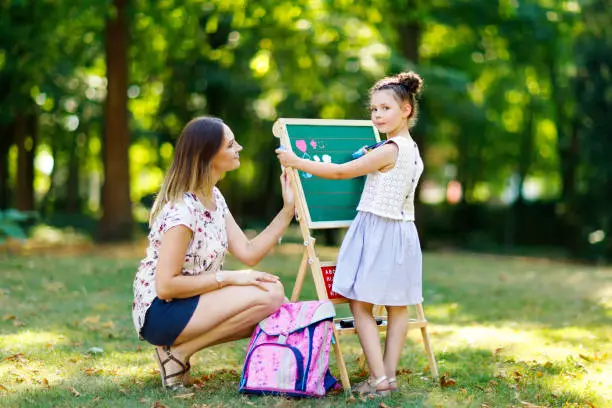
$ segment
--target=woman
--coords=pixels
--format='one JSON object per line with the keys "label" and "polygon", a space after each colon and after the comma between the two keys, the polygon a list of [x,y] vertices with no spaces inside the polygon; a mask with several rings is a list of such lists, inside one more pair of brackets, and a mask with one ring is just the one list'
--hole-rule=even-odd
{"label": "woman", "polygon": [[255,266],[280,238],[294,215],[294,199],[287,175],[283,173],[281,177],[283,208],[266,229],[253,239],[247,238],[228,209],[222,194],[215,186],[224,173],[240,167],[239,154],[243,147],[236,141],[230,128],[217,118],[201,117],[192,120],[184,127],[176,146],[173,160],[151,211],[149,241],[146,256],[140,263],[134,282],[133,320],[140,338],[156,346],[154,356],[158,364],[163,386],[174,389],[190,384],[190,357],[196,352],[209,346],[250,336],[256,324],[277,310],[284,300],[284,291],[278,277],[264,272],[249,270],[231,271],[222,269],[225,252],[229,250],[233,256],[248,266]]}

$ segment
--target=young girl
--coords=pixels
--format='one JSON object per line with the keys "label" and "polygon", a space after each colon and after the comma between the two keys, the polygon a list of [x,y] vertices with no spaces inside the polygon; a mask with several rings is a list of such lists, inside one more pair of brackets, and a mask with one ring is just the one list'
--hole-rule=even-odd
{"label": "young girl", "polygon": [[[276,151],[280,161],[285,167],[292,167],[319,177],[331,179],[344,179],[367,175],[363,192],[357,209],[358,213],[346,235],[339,252],[332,290],[350,299],[350,307],[355,319],[355,326],[369,366],[370,378],[353,389],[358,393],[382,396],[397,388],[395,374],[407,332],[408,314],[406,305],[422,303],[422,262],[420,244],[414,221],[414,195],[423,166],[416,143],[412,139],[409,130],[416,120],[417,99],[422,87],[422,80],[416,73],[408,72],[379,80],[370,90],[371,120],[380,132],[386,134],[387,141],[358,159],[342,164],[316,162],[299,158],[293,153],[280,149]],[[382,351],[378,329],[372,313],[373,305],[385,305],[388,315],[388,325],[384,356]]]}
{"label": "young girl", "polygon": [[256,265],[279,240],[294,215],[294,199],[286,174],[281,176],[284,207],[266,229],[253,239],[248,239],[235,221],[216,185],[225,172],[236,170],[240,166],[239,153],[242,149],[229,127],[217,118],[201,117],[192,120],[184,128],[177,142],[172,163],[151,211],[149,241],[145,257],[140,264],[133,284],[134,296],[132,311],[134,324],[139,337],[156,346],[153,355],[158,364],[163,386],[172,390],[190,384],[190,358],[195,352],[212,345],[250,336],[255,325],[277,310],[285,299],[283,287],[277,276],[252,270],[231,271],[221,269],[227,249],[239,260],[250,267]]}

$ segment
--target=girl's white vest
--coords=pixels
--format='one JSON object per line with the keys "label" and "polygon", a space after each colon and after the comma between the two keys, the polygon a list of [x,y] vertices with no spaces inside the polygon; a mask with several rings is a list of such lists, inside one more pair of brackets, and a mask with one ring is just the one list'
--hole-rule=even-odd
{"label": "girl's white vest", "polygon": [[416,187],[423,170],[423,164],[416,143],[410,138],[398,136],[390,139],[387,143],[394,142],[399,149],[395,165],[391,170],[384,172],[376,172],[368,174],[357,210],[368,212],[387,218],[404,221],[414,221],[415,217],[414,210],[414,198]]}

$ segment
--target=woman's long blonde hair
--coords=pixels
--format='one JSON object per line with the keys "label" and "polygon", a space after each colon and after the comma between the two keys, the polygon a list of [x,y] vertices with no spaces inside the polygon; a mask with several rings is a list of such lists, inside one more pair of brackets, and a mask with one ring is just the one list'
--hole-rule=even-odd
{"label": "woman's long blonde hair", "polygon": [[212,159],[220,149],[224,138],[224,122],[220,119],[212,117],[199,117],[190,121],[183,129],[175,147],[173,160],[168,170],[163,183],[152,207],[148,224],[152,225],[166,203],[180,200],[185,192],[201,192],[208,193],[212,187],[210,179],[210,167]]}

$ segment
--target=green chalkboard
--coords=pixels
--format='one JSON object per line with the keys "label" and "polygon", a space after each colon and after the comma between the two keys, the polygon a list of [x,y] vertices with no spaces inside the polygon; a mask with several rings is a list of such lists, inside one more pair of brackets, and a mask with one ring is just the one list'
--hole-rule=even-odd
{"label": "green chalkboard", "polygon": [[[334,163],[342,163],[352,160],[352,153],[364,146],[373,144],[380,141],[380,136],[370,120],[335,120],[313,119],[278,119],[274,125],[273,130],[274,135],[279,138],[281,146],[290,148],[297,156],[317,161],[330,161]],[[297,182],[298,198],[305,209],[305,215],[309,228],[314,229],[348,227],[356,215],[356,210],[361,194],[365,178],[361,177],[347,180],[327,180],[298,171],[296,178]]]}

